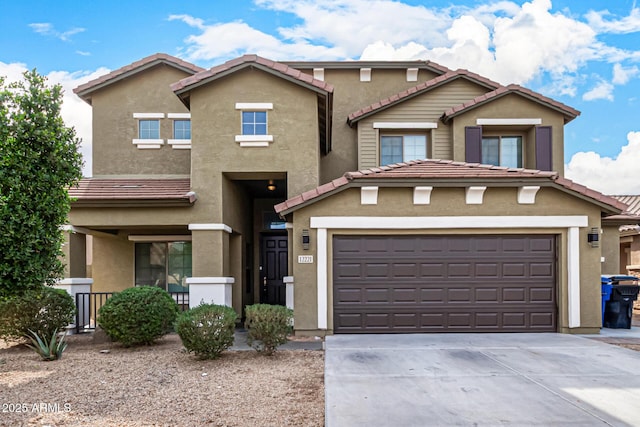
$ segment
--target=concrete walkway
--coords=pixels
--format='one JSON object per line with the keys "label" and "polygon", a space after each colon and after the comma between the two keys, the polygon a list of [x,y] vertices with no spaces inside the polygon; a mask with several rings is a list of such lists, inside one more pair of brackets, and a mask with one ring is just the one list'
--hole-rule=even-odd
{"label": "concrete walkway", "polygon": [[453,425],[494,426],[498,425],[521,426],[640,426],[640,353],[583,337],[563,334],[422,334],[418,335],[339,335],[326,337],[325,352],[326,425],[330,427],[357,426],[449,426]]}

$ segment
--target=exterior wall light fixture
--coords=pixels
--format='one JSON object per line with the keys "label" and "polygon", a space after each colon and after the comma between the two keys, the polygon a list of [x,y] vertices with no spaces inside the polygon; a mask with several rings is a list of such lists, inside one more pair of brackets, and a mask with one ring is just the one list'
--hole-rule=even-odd
{"label": "exterior wall light fixture", "polygon": [[273,180],[269,180],[268,182],[267,189],[270,191],[275,191],[276,189],[276,185],[275,185]]}
{"label": "exterior wall light fixture", "polygon": [[589,231],[587,236],[587,240],[589,244],[592,248],[596,248],[600,246],[599,237],[600,232],[599,228],[595,227],[591,227]]}
{"label": "exterior wall light fixture", "polygon": [[307,229],[303,229],[302,232],[302,245],[304,250],[308,250],[310,246],[310,239],[309,230]]}

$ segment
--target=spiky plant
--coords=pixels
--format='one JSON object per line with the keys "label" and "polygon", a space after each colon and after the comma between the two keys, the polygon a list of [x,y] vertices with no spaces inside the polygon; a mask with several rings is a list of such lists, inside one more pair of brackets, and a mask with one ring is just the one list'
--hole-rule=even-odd
{"label": "spiky plant", "polygon": [[36,352],[44,361],[51,361],[60,359],[67,346],[67,342],[64,341],[65,333],[58,333],[57,328],[53,333],[49,341],[44,340],[36,333],[31,330],[28,331],[34,336],[29,338],[33,344],[25,344],[30,348]]}

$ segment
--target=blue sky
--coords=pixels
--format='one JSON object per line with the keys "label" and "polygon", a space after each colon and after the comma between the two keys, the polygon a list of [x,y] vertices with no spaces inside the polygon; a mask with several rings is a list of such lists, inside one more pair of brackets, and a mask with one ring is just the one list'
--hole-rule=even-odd
{"label": "blue sky", "polygon": [[28,1],[4,2],[0,16],[0,74],[16,80],[24,70],[35,68],[66,89],[63,117],[83,137],[85,154],[91,150],[90,107],[72,95],[73,87],[156,52],[165,52],[207,68],[248,52],[278,60],[429,59],[451,68],[465,68],[506,84],[518,83],[581,110],[582,115],[565,127],[565,169],[567,177],[608,194],[640,193],[640,179],[636,179],[640,156],[640,11],[635,0],[537,0],[523,1],[315,0],[153,1]]}

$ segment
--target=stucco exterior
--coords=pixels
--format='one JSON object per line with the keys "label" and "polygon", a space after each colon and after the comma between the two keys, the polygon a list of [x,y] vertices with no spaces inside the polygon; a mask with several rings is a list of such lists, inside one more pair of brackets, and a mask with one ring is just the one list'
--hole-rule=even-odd
{"label": "stucco exterior", "polygon": [[[600,323],[600,273],[620,254],[612,227],[602,224],[601,217],[622,212],[622,205],[562,178],[564,125],[580,113],[535,93],[514,88],[504,96],[499,84],[464,70],[453,71],[429,62],[300,62],[278,63],[251,54],[205,70],[164,54],[156,54],[79,87],[77,93],[93,107],[94,176],[108,179],[92,186],[91,178],[81,190],[69,190],[75,198],[68,222],[79,236],[69,237],[67,275],[71,277],[92,276],[96,293],[118,291],[136,284],[136,245],[142,242],[188,242],[192,250],[190,286],[198,286],[200,296],[208,285],[224,290],[222,301],[242,315],[245,305],[267,301],[266,286],[284,287],[284,274],[293,285],[295,324],[297,334],[332,334],[332,240],[335,235],[411,235],[554,234],[557,247],[557,331],[596,333]],[[523,168],[536,169],[535,130],[537,125],[552,128],[552,171],[512,171],[513,178],[500,167],[486,174],[487,167],[465,163],[465,128],[478,125],[478,119],[502,120],[501,125],[482,125],[483,135],[519,135],[523,137]],[[380,164],[381,135],[391,132],[427,134],[427,156],[456,162],[452,167],[468,171],[464,178],[444,179],[424,172],[377,180],[350,182],[349,171],[366,168],[365,175],[389,169]],[[142,148],[135,144],[138,114],[161,113],[161,148]],[[279,239],[286,245],[286,267],[267,285],[269,262],[265,242]],[[167,143],[173,129],[169,114],[191,120],[190,146],[177,149]],[[255,110],[267,112],[267,134],[243,134],[242,112]],[[432,187],[428,204],[413,204],[413,191],[416,186]],[[587,243],[587,229],[604,229],[601,247],[593,247]],[[363,202],[360,186],[377,186],[375,203]],[[468,187],[486,187],[478,203],[467,200]],[[82,265],[83,252],[87,252],[84,234],[90,235],[91,265]],[[519,192],[525,185],[534,201],[522,201]],[[428,221],[448,218],[446,226],[430,227]],[[330,226],[316,226],[314,220],[331,217]],[[511,119],[534,119],[535,124],[510,123]],[[370,226],[343,226],[355,218]],[[420,220],[414,229],[402,225],[407,219]],[[472,225],[459,226],[467,218],[476,221]],[[302,237],[308,230],[310,242],[304,245]]]}

